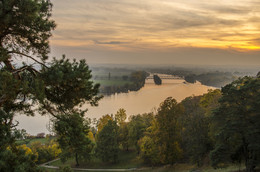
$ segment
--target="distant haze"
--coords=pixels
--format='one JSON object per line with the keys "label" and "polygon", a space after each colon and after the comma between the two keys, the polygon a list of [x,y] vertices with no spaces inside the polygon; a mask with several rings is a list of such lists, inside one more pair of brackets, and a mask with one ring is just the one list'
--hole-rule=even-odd
{"label": "distant haze", "polygon": [[139,64],[170,64],[233,65],[260,66],[260,0],[199,0],[118,0],[52,0],[53,5],[53,18],[58,25],[51,40],[51,56],[60,57],[63,53],[69,57],[79,59],[85,58],[88,63]]}

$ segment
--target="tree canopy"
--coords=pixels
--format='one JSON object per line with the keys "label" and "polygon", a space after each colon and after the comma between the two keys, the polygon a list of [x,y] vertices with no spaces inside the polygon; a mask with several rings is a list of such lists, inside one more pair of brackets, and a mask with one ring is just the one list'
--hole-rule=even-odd
{"label": "tree canopy", "polygon": [[181,127],[178,119],[183,113],[183,108],[181,104],[178,104],[176,100],[170,97],[167,97],[160,105],[159,110],[158,108],[158,113],[155,117],[157,121],[157,123],[158,129],[156,133],[156,137],[158,138],[159,146],[159,153],[161,158],[161,162],[164,163],[168,163],[172,164],[176,162],[176,160],[182,156],[182,151],[180,146],[181,134],[180,136]]}
{"label": "tree canopy", "polygon": [[[0,29],[0,91],[0,120],[1,124],[0,131],[1,138],[0,153],[0,163],[4,163],[7,165],[12,162],[5,155],[9,152],[17,161],[22,160],[26,160],[23,171],[29,171],[35,167],[35,163],[33,159],[28,157],[24,151],[20,151],[15,142],[17,136],[15,131],[18,124],[13,121],[15,114],[21,114],[34,115],[36,111],[42,114],[50,113],[55,120],[54,126],[65,126],[59,124],[68,121],[67,125],[74,126],[74,131],[82,131],[73,136],[83,139],[82,144],[87,133],[83,134],[86,127],[83,123],[83,115],[86,110],[81,107],[84,103],[89,103],[92,105],[96,105],[101,96],[98,96],[99,85],[94,83],[90,80],[92,76],[88,66],[84,60],[78,62],[75,60],[72,62],[64,57],[60,59],[47,60],[49,51],[49,39],[52,35],[51,31],[56,27],[55,22],[51,19],[52,3],[48,0],[0,0],[0,18],[1,22]],[[56,128],[60,135],[63,136],[61,131]],[[74,144],[70,144],[72,150]],[[66,136],[59,140],[66,139]],[[76,123],[82,125],[74,125]],[[80,151],[76,150],[74,153]]]}
{"label": "tree canopy", "polygon": [[115,120],[108,120],[107,124],[104,125],[103,129],[99,132],[97,136],[97,140],[96,145],[97,143],[96,151],[97,155],[105,162],[114,162],[114,163],[118,161],[119,144],[118,143],[118,127]]}
{"label": "tree canopy", "polygon": [[162,83],[162,82],[161,78],[157,75],[153,75],[154,83],[157,85],[161,85]]}
{"label": "tree canopy", "polygon": [[253,171],[256,166],[260,161],[260,108],[260,79],[252,77],[245,77],[237,80],[229,84],[222,88],[222,92],[223,96],[220,100],[220,107],[215,110],[214,116],[214,120],[216,128],[216,147],[211,153],[212,165],[216,167],[222,162],[233,161],[242,162],[244,160],[247,171]]}
{"label": "tree canopy", "polygon": [[59,144],[61,148],[62,152],[61,157],[63,162],[67,160],[69,158],[74,156],[76,161],[76,164],[78,167],[79,163],[79,159],[83,159],[87,160],[90,159],[90,155],[94,146],[94,144],[93,144],[88,136],[89,130],[89,126],[88,122],[84,119],[84,113],[80,114],[76,113],[72,113],[72,114],[61,115],[59,118],[54,121],[54,129],[57,134],[57,141]]}
{"label": "tree canopy", "polygon": [[10,70],[14,70],[11,64],[11,58],[15,55],[24,56],[29,58],[35,61],[38,61],[32,55],[36,56],[43,60],[47,59],[47,56],[49,52],[49,43],[48,39],[52,36],[51,32],[56,26],[54,21],[50,19],[51,15],[52,5],[49,0],[0,0],[0,18],[1,22],[0,29],[0,41],[1,45],[0,50],[0,61],[5,63],[7,68]]}

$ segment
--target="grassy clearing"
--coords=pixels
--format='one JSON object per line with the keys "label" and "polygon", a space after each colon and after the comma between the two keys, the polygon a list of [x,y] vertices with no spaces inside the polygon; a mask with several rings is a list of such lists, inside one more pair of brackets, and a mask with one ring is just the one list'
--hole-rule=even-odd
{"label": "grassy clearing", "polygon": [[[93,157],[91,161],[87,162],[80,162],[80,164],[79,168],[94,169],[126,169],[137,168],[139,172],[140,171],[145,172],[235,172],[242,171],[246,168],[242,165],[240,166],[238,165],[231,165],[225,168],[215,169],[209,166],[206,166],[199,168],[195,165],[189,164],[184,164],[179,163],[172,166],[169,165],[157,167],[150,167],[145,165],[142,160],[138,158],[137,153],[137,152],[132,150],[127,152],[128,151],[125,151],[121,150],[119,154],[119,159],[118,163],[115,164],[111,163],[105,163],[100,160],[100,159]],[[69,167],[75,168],[75,159],[73,158],[67,161],[67,162],[63,164],[60,160],[54,162],[48,165],[63,167],[66,166],[71,166]],[[57,170],[50,170],[50,172],[59,171]]]}
{"label": "grassy clearing", "polygon": [[44,144],[48,142],[48,139],[44,138],[35,138],[33,139],[29,139],[19,140],[15,142],[18,144],[26,144],[28,146],[32,145],[30,144],[37,141],[38,141],[42,143],[43,144]]}
{"label": "grassy clearing", "polygon": [[[105,163],[96,158],[95,157],[92,161],[86,162],[81,162],[80,167],[78,168],[95,169],[126,169],[137,168],[139,172],[140,171],[145,172],[235,172],[242,171],[246,168],[242,165],[243,166],[235,165],[229,165],[229,166],[225,168],[215,169],[209,166],[206,166],[198,168],[196,165],[188,164],[184,164],[179,163],[172,166],[169,165],[157,167],[149,167],[144,164],[143,163],[138,157],[137,159],[137,155],[135,151],[128,151],[130,152],[121,151],[119,156],[120,158],[119,162],[117,164]],[[61,161],[57,161],[50,164],[50,165],[57,166],[70,166],[75,169],[75,160],[73,159],[68,160],[64,165]]]}
{"label": "grassy clearing", "polygon": [[17,140],[16,143],[20,145],[21,144],[27,144],[25,145],[30,146],[32,143],[37,141],[43,143],[41,144],[45,144],[49,142],[51,140],[56,138],[54,137],[50,137],[52,138],[35,138],[31,139]]}
{"label": "grassy clearing", "polygon": [[[138,168],[144,166],[144,165],[141,160],[137,158],[137,154],[136,151],[121,151],[120,150],[118,163],[115,164],[111,163],[106,163],[101,161],[100,159],[93,157],[91,161],[87,162],[80,162],[80,164],[79,168],[99,169],[121,169]],[[64,165],[60,160],[52,163],[49,165],[58,166],[65,166],[70,165],[71,167],[75,167],[75,162],[74,157],[73,159],[69,159]]]}

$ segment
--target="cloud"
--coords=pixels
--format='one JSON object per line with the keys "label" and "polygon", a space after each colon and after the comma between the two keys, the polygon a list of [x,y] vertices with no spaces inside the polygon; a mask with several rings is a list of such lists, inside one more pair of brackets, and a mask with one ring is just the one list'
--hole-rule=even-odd
{"label": "cloud", "polygon": [[[231,47],[239,50],[244,49],[249,51],[253,50],[260,49],[258,40],[260,33],[260,5],[258,1],[250,0],[239,1],[235,0],[222,1],[216,0],[199,0],[201,1],[193,0],[186,1],[180,0],[112,0],[77,0],[73,1],[69,0],[53,0],[53,17],[58,25],[50,44],[56,47],[72,47],[65,50],[70,49],[80,46],[90,52],[100,51],[115,52],[144,52],[148,51],[169,52],[173,49],[182,47],[228,49]],[[76,51],[83,51],[78,49]]]}
{"label": "cloud", "polygon": [[256,45],[260,46],[260,38],[258,38],[248,41],[249,43],[253,45]]}
{"label": "cloud", "polygon": [[96,43],[94,44],[110,44],[114,45],[123,44],[127,44],[128,42],[112,41],[104,42],[103,42],[95,40],[92,40]]}

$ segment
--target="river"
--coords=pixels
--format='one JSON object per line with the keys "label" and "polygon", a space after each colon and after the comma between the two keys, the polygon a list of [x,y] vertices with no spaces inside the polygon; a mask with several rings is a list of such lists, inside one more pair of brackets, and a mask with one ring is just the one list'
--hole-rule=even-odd
{"label": "river", "polygon": [[[207,92],[208,89],[214,89],[216,88],[203,85],[198,82],[194,84],[186,83],[183,79],[162,79],[162,85],[155,85],[152,79],[147,79],[145,85],[139,91],[126,93],[121,93],[109,96],[105,96],[102,100],[99,101],[99,106],[95,107],[91,107],[87,105],[84,107],[88,107],[88,111],[86,114],[87,117],[92,118],[99,118],[103,115],[108,114],[115,114],[119,108],[124,108],[128,116],[150,112],[154,112],[165,99],[170,96],[174,98],[179,102],[185,98],[189,96],[195,95],[201,95]],[[28,117],[24,115],[19,115],[15,118],[19,123],[18,128],[23,128],[30,134],[36,135],[38,133],[42,132],[49,133],[47,128],[49,121],[49,116],[43,116],[37,115],[34,117]]]}

